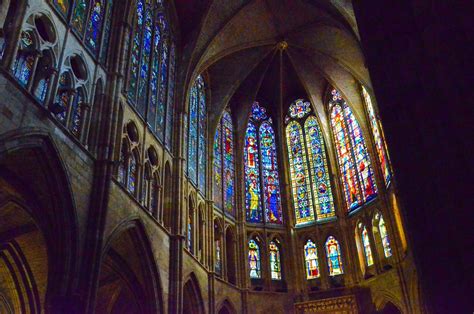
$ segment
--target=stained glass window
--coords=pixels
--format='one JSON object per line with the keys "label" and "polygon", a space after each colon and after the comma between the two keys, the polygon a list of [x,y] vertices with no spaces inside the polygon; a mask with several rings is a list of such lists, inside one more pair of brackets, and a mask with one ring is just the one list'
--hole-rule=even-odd
{"label": "stained glass window", "polygon": [[61,112],[55,115],[61,123],[66,124],[67,113],[68,113],[70,103],[71,93],[71,80],[69,72],[64,72],[60,75],[59,80],[58,89],[57,94],[55,100],[55,104],[61,108]]}
{"label": "stained glass window", "polygon": [[187,228],[187,240],[188,248],[192,253],[193,251],[193,237],[192,218],[192,214],[190,214],[188,215]]}
{"label": "stained glass window", "polygon": [[122,144],[121,150],[120,152],[118,169],[117,176],[118,181],[124,185],[125,185],[126,178],[127,164],[127,158],[128,152],[126,142],[125,144],[125,140]]}
{"label": "stained glass window", "polygon": [[65,16],[68,14],[70,4],[70,0],[52,0],[53,5]]}
{"label": "stained glass window", "polygon": [[311,114],[311,103],[300,99],[293,102],[290,106],[288,116],[286,120],[288,124],[286,128],[287,143],[290,168],[290,174],[293,198],[295,209],[296,224],[303,224],[315,221],[315,217],[319,220],[330,217],[335,216],[332,192],[329,177],[324,141],[322,135],[319,125],[315,116]]}
{"label": "stained glass window", "polygon": [[207,141],[207,112],[204,80],[200,74],[196,79],[191,89],[189,100],[189,110],[188,159],[188,174],[189,178],[193,183],[197,184],[201,191],[205,192],[206,182],[207,152],[206,153]]}
{"label": "stained glass window", "polygon": [[221,249],[221,245],[220,240],[216,240],[215,243],[215,247],[216,251],[215,252],[216,256],[215,267],[215,272],[220,275],[221,275],[222,271],[222,264]]}
{"label": "stained glass window", "polygon": [[226,109],[217,127],[214,142],[214,169],[213,173],[214,191],[214,200],[217,207],[225,209],[226,213],[234,215],[235,200],[234,191],[235,187],[234,180],[234,155],[233,132],[233,127],[231,115],[229,109]]}
{"label": "stained glass window", "polygon": [[271,279],[274,280],[281,280],[282,278],[281,272],[281,268],[280,251],[278,245],[273,241],[271,241],[269,245],[269,258],[271,274]]}
{"label": "stained glass window", "polygon": [[100,43],[104,21],[105,11],[105,0],[94,0],[90,9],[90,14],[88,22],[85,41],[87,46],[96,54],[99,52]]}
{"label": "stained glass window", "polygon": [[386,183],[387,187],[391,180],[392,174],[391,175],[390,163],[388,155],[382,128],[380,121],[376,116],[374,108],[372,104],[371,98],[365,87],[362,87],[362,90],[368,114],[377,154],[379,161],[381,170],[384,177],[385,185]]}
{"label": "stained glass window", "polygon": [[306,268],[306,277],[308,280],[313,279],[320,277],[318,258],[317,253],[317,249],[315,243],[311,240],[309,239],[306,243],[304,247],[305,260]]}
{"label": "stained glass window", "polygon": [[72,15],[72,25],[78,33],[83,34],[87,17],[88,8],[88,4],[89,0],[76,0],[75,3]]}
{"label": "stained glass window", "polygon": [[330,276],[334,276],[343,274],[343,269],[342,264],[341,253],[339,243],[333,236],[329,236],[325,244],[326,249],[327,261],[328,265],[329,273]]}
{"label": "stained glass window", "polygon": [[35,59],[35,55],[33,51],[35,47],[33,33],[29,32],[22,31],[20,41],[20,46],[18,50],[17,55],[12,67],[12,73],[19,83],[25,87],[27,86],[31,78],[33,70]]}
{"label": "stained glass window", "polygon": [[137,186],[136,187],[138,173],[137,164],[137,159],[134,152],[130,156],[128,167],[128,178],[127,187],[129,192],[133,194],[135,194],[135,193]]}
{"label": "stained glass window", "polygon": [[384,251],[384,256],[387,258],[392,256],[392,252],[389,238],[388,234],[383,217],[383,216],[380,215],[378,227],[379,227],[380,236],[381,238]]}
{"label": "stained glass window", "polygon": [[149,201],[150,199],[150,209],[154,212],[152,213],[156,213],[158,209],[158,181],[156,177],[154,175],[151,181],[150,192]]}
{"label": "stained glass window", "polygon": [[176,61],[176,48],[173,42],[170,49],[170,56],[169,71],[168,99],[166,116],[165,135],[165,145],[171,147],[172,142],[173,128],[174,106],[175,81]]}
{"label": "stained glass window", "polygon": [[331,92],[331,98],[329,102],[331,118],[331,124],[336,146],[337,155],[344,189],[344,194],[348,211],[352,211],[377,196],[377,189],[374,176],[362,131],[350,108],[337,90],[333,89]]}
{"label": "stained glass window", "polygon": [[80,136],[83,118],[83,103],[85,99],[84,93],[83,93],[82,89],[79,89],[76,93],[74,97],[72,106],[71,111],[71,122],[69,127],[71,131],[75,136],[79,138]]}
{"label": "stained glass window", "polygon": [[267,115],[264,108],[256,102],[252,106],[251,116],[248,122],[245,140],[244,162],[246,197],[246,202],[247,222],[262,223],[263,219],[262,207],[264,209],[265,215],[265,222],[280,224],[282,223],[282,216],[278,170],[275,137],[271,119]]}
{"label": "stained glass window", "polygon": [[260,251],[259,246],[256,241],[252,239],[252,240],[249,241],[248,246],[248,262],[250,274],[250,278],[253,279],[260,279],[261,277],[260,253]]}
{"label": "stained glass window", "polygon": [[361,238],[364,251],[365,259],[367,266],[372,266],[373,264],[373,258],[371,249],[370,244],[370,242],[367,230],[365,226],[363,226],[361,233]]}
{"label": "stained glass window", "polygon": [[46,95],[48,90],[49,82],[49,78],[43,77],[38,82],[34,91],[34,96],[42,103],[44,103]]}
{"label": "stained glass window", "polygon": [[102,64],[106,64],[108,57],[108,52],[111,34],[112,20],[113,0],[107,0],[107,5],[105,18],[104,23],[103,37],[102,42],[100,56],[100,60]]}

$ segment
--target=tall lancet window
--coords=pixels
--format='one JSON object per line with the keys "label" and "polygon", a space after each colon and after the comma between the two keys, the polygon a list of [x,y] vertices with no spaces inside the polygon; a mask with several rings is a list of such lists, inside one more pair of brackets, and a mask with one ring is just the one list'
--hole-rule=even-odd
{"label": "tall lancet window", "polygon": [[372,266],[373,264],[373,259],[368,232],[366,228],[366,227],[361,225],[361,239],[363,247],[365,257],[366,265],[368,266]]}
{"label": "tall lancet window", "polygon": [[201,191],[205,192],[206,180],[206,172],[207,160],[206,156],[207,134],[207,114],[205,88],[204,80],[200,74],[196,79],[191,89],[189,98],[188,141],[188,176],[191,181],[198,186]]}
{"label": "tall lancet window", "polygon": [[325,147],[322,133],[316,118],[311,112],[311,103],[300,99],[293,102],[290,106],[288,115],[286,119],[287,126],[286,131],[287,143],[290,169],[291,185],[295,210],[296,224],[298,225],[312,222],[316,220],[321,220],[335,216],[331,186],[329,178]]}
{"label": "tall lancet window", "polygon": [[380,165],[381,171],[383,175],[386,186],[388,186],[391,180],[392,175],[390,167],[390,163],[387,148],[385,142],[383,131],[380,120],[376,115],[374,108],[372,104],[371,98],[365,87],[362,87],[362,91],[364,98],[368,115],[375,144],[376,150]]}
{"label": "tall lancet window", "polygon": [[274,280],[280,280],[282,279],[281,268],[281,263],[280,250],[276,239],[275,241],[271,241],[269,245],[269,259],[271,275],[271,279]]}
{"label": "tall lancet window", "polygon": [[[276,150],[275,135],[272,125],[272,120],[268,116],[265,109],[256,102],[252,106],[251,115],[248,122],[246,131],[244,152],[245,190],[246,195],[245,202],[246,208],[247,222],[256,223],[267,223],[282,224],[282,213],[280,197],[280,191]],[[264,219],[263,212],[266,214]]]}
{"label": "tall lancet window", "polygon": [[251,239],[248,244],[248,256],[249,274],[251,279],[260,279],[261,277],[260,251],[260,249],[258,243],[253,239]]}
{"label": "tall lancet window", "polygon": [[223,208],[225,212],[235,216],[235,200],[234,191],[235,187],[234,180],[235,175],[234,170],[234,155],[233,132],[233,127],[231,115],[229,110],[225,110],[217,128],[214,139],[214,169],[213,173],[214,189],[214,202],[218,208]]}
{"label": "tall lancet window", "polygon": [[318,258],[317,253],[317,249],[315,243],[310,239],[308,239],[304,247],[305,260],[306,268],[306,277],[308,280],[313,279],[320,277]]}
{"label": "tall lancet window", "polygon": [[332,89],[329,102],[331,125],[335,141],[339,166],[343,184],[346,203],[349,212],[359,207],[377,196],[377,189],[373,172],[362,131],[351,109],[341,95],[336,89]]}
{"label": "tall lancet window", "polygon": [[325,245],[326,247],[326,251],[329,274],[330,276],[334,276],[343,274],[342,260],[341,255],[341,250],[339,244],[339,243],[333,236],[329,236],[327,240]]}

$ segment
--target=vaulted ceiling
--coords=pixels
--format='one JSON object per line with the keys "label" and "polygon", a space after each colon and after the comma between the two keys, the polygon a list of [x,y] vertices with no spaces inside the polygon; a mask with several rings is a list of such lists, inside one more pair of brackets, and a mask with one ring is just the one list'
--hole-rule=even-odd
{"label": "vaulted ceiling", "polygon": [[[338,88],[352,105],[357,113],[361,107],[360,90],[359,82],[370,87],[370,80],[360,45],[357,28],[350,0],[213,0],[198,0],[194,1],[178,0],[175,3],[181,32],[184,67],[180,69],[181,78],[188,83],[181,92],[183,97],[195,77],[200,73],[208,73],[208,84],[211,89],[210,119],[211,125],[217,122],[224,108],[228,105],[237,113],[237,129],[244,129],[251,102],[256,100],[269,107],[272,115],[284,116],[290,103],[297,98],[308,98],[321,118],[325,113],[323,101],[328,84]],[[321,127],[326,128],[324,120]]]}

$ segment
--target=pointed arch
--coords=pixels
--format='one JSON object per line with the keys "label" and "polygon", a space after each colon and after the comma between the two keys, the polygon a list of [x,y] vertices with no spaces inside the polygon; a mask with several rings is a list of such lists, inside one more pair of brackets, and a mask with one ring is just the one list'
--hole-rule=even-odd
{"label": "pointed arch", "polygon": [[120,308],[123,312],[164,313],[163,302],[163,297],[160,273],[156,264],[151,243],[142,222],[138,219],[128,219],[119,224],[108,238],[102,252],[102,263],[99,278],[99,284],[95,308],[96,312],[102,312],[107,309],[108,311]]}
{"label": "pointed arch", "polygon": [[219,309],[217,313],[220,314],[236,314],[237,312],[231,302],[227,299],[226,299],[222,302],[221,302],[219,306],[216,307]]}
{"label": "pointed arch", "polygon": [[205,314],[204,308],[204,304],[199,283],[195,274],[191,273],[188,278],[184,285],[183,290],[183,314]]}

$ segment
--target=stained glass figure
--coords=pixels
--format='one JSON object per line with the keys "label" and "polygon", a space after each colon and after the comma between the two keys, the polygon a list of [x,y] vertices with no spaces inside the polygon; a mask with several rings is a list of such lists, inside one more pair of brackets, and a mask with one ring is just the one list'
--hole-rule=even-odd
{"label": "stained glass figure", "polygon": [[53,5],[65,16],[67,16],[69,9],[70,4],[70,0],[52,0]]}
{"label": "stained glass figure", "polygon": [[69,127],[73,135],[79,138],[81,133],[83,117],[83,105],[85,98],[83,91],[81,89],[76,92],[76,93],[74,97],[73,102],[71,109],[71,122]]}
{"label": "stained glass figure", "polygon": [[160,81],[158,91],[158,107],[157,128],[159,131],[159,137],[162,138],[164,137],[165,122],[165,118],[167,106],[167,97],[166,92],[167,94],[168,72],[168,40],[164,39],[160,56],[161,57],[160,64]]}
{"label": "stained glass figure", "polygon": [[247,221],[256,223],[263,222],[261,207],[260,181],[259,166],[259,156],[257,134],[257,130],[253,122],[249,121],[247,127],[245,140],[244,163],[246,196],[245,201],[246,205]]}
{"label": "stained glass figure", "polygon": [[128,174],[127,187],[128,190],[131,194],[135,194],[138,173],[137,164],[137,158],[133,152],[130,156],[127,174]]}
{"label": "stained glass figure", "polygon": [[319,220],[335,216],[334,208],[331,185],[330,185],[327,162],[324,141],[319,125],[315,116],[311,114],[311,103],[300,99],[295,101],[290,105],[289,112],[286,121],[287,125],[286,130],[287,142],[293,198],[295,209],[296,224],[299,225]]}
{"label": "stained glass figure", "polygon": [[199,75],[191,88],[189,100],[188,155],[188,175],[191,182],[197,184],[200,190],[205,194],[206,188],[207,150],[206,152],[207,142],[207,111],[205,91],[205,85],[203,77]]}
{"label": "stained glass figure", "polygon": [[387,258],[392,256],[392,252],[389,238],[388,234],[383,217],[381,216],[380,215],[379,223],[378,225],[381,239],[384,250],[384,256]]}
{"label": "stained glass figure", "polygon": [[[160,115],[157,111],[158,105],[158,94],[160,62],[160,52],[162,39],[161,28],[159,23],[155,21],[155,28],[153,42],[153,60],[151,69],[150,92],[150,102],[148,108],[148,122],[157,135],[162,135],[162,125],[158,121],[160,119]],[[159,123],[157,128],[157,121]]]}
{"label": "stained glass figure", "polygon": [[42,77],[37,83],[34,92],[34,97],[42,103],[44,103],[46,95],[48,90],[49,84],[49,78],[45,77]]}
{"label": "stained glass figure", "polygon": [[72,25],[75,30],[80,34],[83,34],[85,27],[88,9],[88,4],[89,0],[76,0],[75,2],[73,11],[72,16]]}
{"label": "stained glass figure", "polygon": [[280,224],[282,223],[282,216],[278,170],[275,137],[271,119],[268,116],[265,109],[258,102],[254,102],[251,109],[251,115],[248,122],[245,140],[244,156],[245,166],[244,164],[246,191],[246,200],[247,222],[262,223],[263,219],[262,206],[265,211],[265,222]]}
{"label": "stained glass figure", "polygon": [[233,127],[231,115],[229,110],[225,110],[222,119],[222,139],[223,173],[224,200],[223,202],[225,211],[230,214],[235,215],[235,191],[234,176],[235,178],[234,169],[234,155],[233,132]]}
{"label": "stained glass figure", "polygon": [[372,104],[371,98],[365,87],[362,87],[362,92],[364,97],[368,115],[375,144],[376,148],[377,155],[379,160],[380,166],[384,179],[386,186],[388,186],[391,180],[392,175],[390,167],[390,163],[384,137],[382,128],[380,120],[376,116],[374,108]]}
{"label": "stained glass figure", "polygon": [[213,148],[214,156],[213,164],[214,168],[213,169],[213,198],[215,206],[221,209],[223,204],[222,199],[223,191],[222,168],[222,126],[221,128],[222,123],[219,123],[217,127],[216,132],[214,138],[214,144]]}
{"label": "stained glass figure", "polygon": [[102,32],[104,22],[105,10],[105,0],[94,0],[90,9],[90,13],[89,18],[87,25],[86,35],[85,40],[86,45],[97,55],[99,51]]}
{"label": "stained glass figure", "polygon": [[22,31],[20,41],[20,46],[18,50],[17,55],[12,67],[12,72],[14,76],[21,85],[25,87],[27,86],[31,78],[35,61],[35,55],[34,50],[35,46],[33,34],[30,32]]}
{"label": "stained glass figure", "polygon": [[317,248],[315,244],[312,240],[309,239],[306,243],[304,247],[305,260],[306,268],[306,278],[309,280],[313,279],[318,278],[320,277],[319,266],[317,252]]}
{"label": "stained glass figure", "polygon": [[192,214],[188,215],[187,228],[187,240],[188,248],[192,253],[193,251],[193,244],[192,219]]}
{"label": "stained glass figure", "polygon": [[365,226],[363,226],[361,233],[361,238],[363,246],[366,264],[368,266],[372,266],[373,264],[373,258],[371,249],[370,244],[370,242],[367,230]]}
{"label": "stained glass figure", "polygon": [[148,78],[149,78],[151,56],[152,50],[153,28],[153,20],[152,11],[150,6],[148,3],[145,7],[144,15],[144,19],[143,34],[141,46],[141,57],[139,69],[138,82],[138,91],[136,103],[137,109],[140,114],[145,115],[149,82]]}
{"label": "stained glass figure", "polygon": [[248,262],[250,274],[250,278],[253,279],[260,279],[261,277],[260,253],[260,251],[259,246],[256,241],[252,239],[252,240],[249,241],[248,246]]}
{"label": "stained glass figure", "polygon": [[129,64],[129,71],[128,94],[128,98],[134,105],[136,97],[139,73],[140,61],[140,55],[142,38],[144,19],[144,4],[143,0],[137,0],[137,9],[134,24],[133,35],[133,39],[131,45],[131,54]]}
{"label": "stained glass figure", "polygon": [[220,275],[222,274],[222,264],[221,249],[221,245],[220,240],[216,240],[215,243],[215,247],[216,251],[215,252],[216,256],[215,265],[215,272]]}
{"label": "stained glass figure", "polygon": [[66,124],[66,120],[69,109],[70,104],[70,100],[72,92],[71,87],[71,80],[69,72],[64,72],[59,76],[59,81],[57,94],[55,98],[55,104],[61,108],[60,112],[56,116],[61,123]]}
{"label": "stained glass figure", "polygon": [[123,142],[122,145],[119,158],[119,162],[117,176],[118,181],[122,184],[125,185],[126,178],[127,164],[127,159],[128,151],[127,146],[125,142]]}
{"label": "stained glass figure", "polygon": [[281,280],[282,278],[281,272],[281,268],[280,251],[278,245],[273,241],[271,241],[269,245],[269,258],[271,274],[271,279],[274,280]]}
{"label": "stained glass figure", "polygon": [[338,242],[333,236],[329,236],[325,244],[326,250],[327,260],[329,272],[330,277],[331,276],[335,276],[343,274],[343,270],[342,263],[340,247]]}
{"label": "stained glass figure", "polygon": [[341,173],[346,203],[349,212],[359,207],[377,196],[377,189],[369,156],[367,152],[365,141],[362,134],[362,131],[350,108],[337,90],[333,89],[331,92],[331,98],[329,102],[331,117],[331,125],[335,140],[339,167]]}

